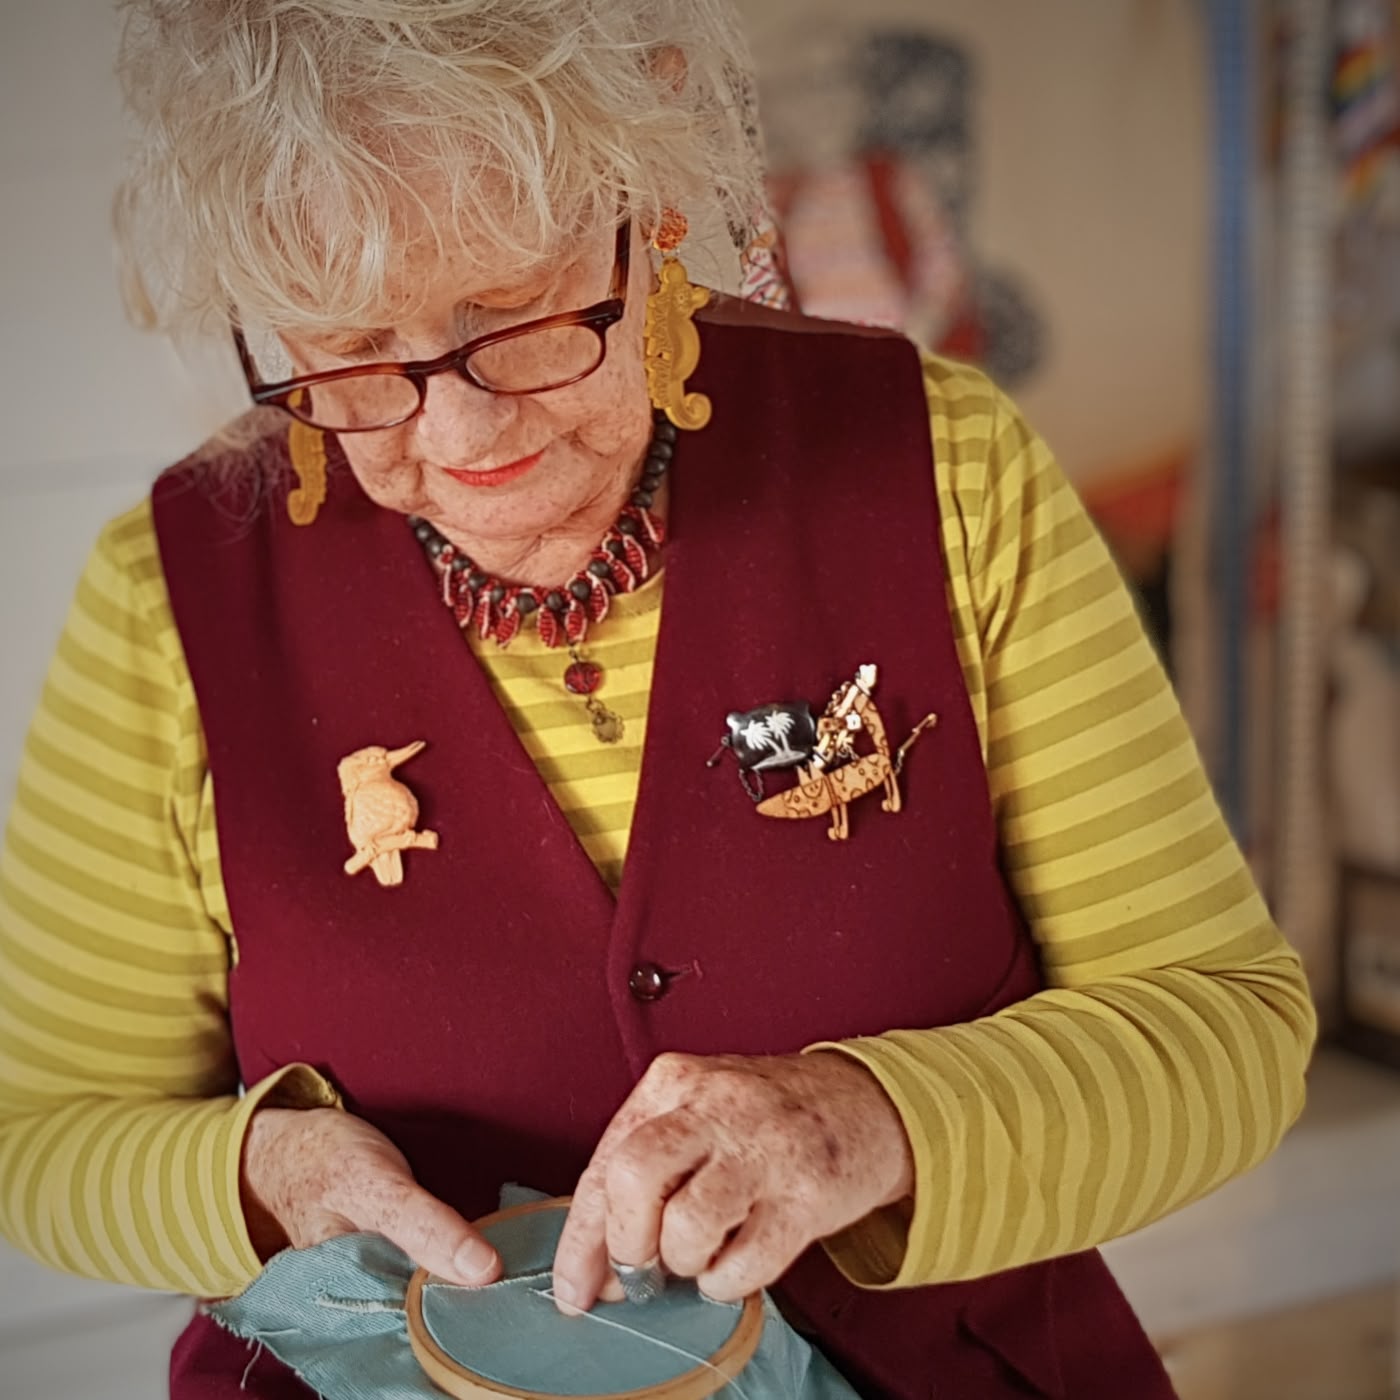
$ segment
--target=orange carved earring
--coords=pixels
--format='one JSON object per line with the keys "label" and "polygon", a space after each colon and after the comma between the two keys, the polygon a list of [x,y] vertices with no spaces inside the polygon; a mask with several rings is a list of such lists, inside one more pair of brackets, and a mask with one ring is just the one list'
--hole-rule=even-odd
{"label": "orange carved earring", "polygon": [[292,466],[298,481],[298,486],[289,493],[286,504],[289,517],[296,526],[312,525],[327,495],[327,459],[323,431],[312,427],[298,419],[293,419],[289,430],[288,445]]}
{"label": "orange carved earring", "polygon": [[694,372],[700,360],[700,336],[693,322],[694,314],[710,301],[710,289],[693,285],[676,252],[689,230],[684,214],[666,207],[651,242],[662,255],[657,288],[648,298],[645,325],[645,364],[651,401],[678,429],[699,430],[711,420],[712,404],[706,395],[686,391],[686,381]]}

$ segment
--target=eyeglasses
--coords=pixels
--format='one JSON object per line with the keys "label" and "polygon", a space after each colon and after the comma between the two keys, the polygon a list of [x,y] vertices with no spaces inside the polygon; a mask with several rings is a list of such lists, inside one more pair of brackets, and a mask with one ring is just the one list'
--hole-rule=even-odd
{"label": "eyeglasses", "polygon": [[253,402],[278,406],[310,426],[336,432],[365,432],[400,426],[423,410],[429,377],[453,370],[482,390],[503,395],[526,395],[562,388],[580,381],[598,369],[607,354],[606,332],[624,316],[630,260],[631,222],[628,218],[617,229],[612,279],[608,297],[590,307],[540,318],[483,335],[433,360],[377,363],[304,375],[274,383],[262,383],[241,328],[233,329],[235,343]]}

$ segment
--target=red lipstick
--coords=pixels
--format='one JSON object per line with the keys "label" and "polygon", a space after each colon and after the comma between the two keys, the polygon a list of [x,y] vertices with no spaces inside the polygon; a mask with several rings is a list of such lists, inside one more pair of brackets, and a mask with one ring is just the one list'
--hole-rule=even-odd
{"label": "red lipstick", "polygon": [[443,469],[448,476],[465,485],[475,487],[499,487],[522,477],[538,464],[544,454],[542,450],[530,456],[491,470],[477,471],[462,469]]}

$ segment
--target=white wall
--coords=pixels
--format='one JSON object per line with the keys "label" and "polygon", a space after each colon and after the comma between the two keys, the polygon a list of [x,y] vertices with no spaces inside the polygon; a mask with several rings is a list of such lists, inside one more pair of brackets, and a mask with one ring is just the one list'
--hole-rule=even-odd
{"label": "white wall", "polygon": [[110,0],[6,0],[0,11],[0,416],[6,428],[0,444],[0,785],[9,794],[22,730],[82,560],[102,520],[138,499],[155,473],[205,436],[236,401],[227,386],[198,388],[168,344],[130,329],[121,312],[112,266],[109,207],[122,159],[123,137],[113,64],[117,24]]}
{"label": "white wall", "polygon": [[[113,279],[108,210],[124,146],[113,66],[117,25],[110,0],[5,0],[0,6],[0,423],[0,744],[0,806],[8,807],[25,726],[82,562],[102,521],[139,500],[155,473],[196,443],[224,416],[228,389],[198,388],[169,345],[126,326]],[[188,1314],[189,1302],[63,1278],[0,1248],[0,1392],[33,1399],[154,1400],[164,1393],[169,1340]]]}

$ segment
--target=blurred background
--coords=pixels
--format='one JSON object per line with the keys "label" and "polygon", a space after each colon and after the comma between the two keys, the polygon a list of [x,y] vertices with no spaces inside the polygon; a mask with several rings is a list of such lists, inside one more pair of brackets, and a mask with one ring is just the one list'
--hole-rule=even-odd
{"label": "blurred background", "polygon": [[[741,0],[761,69],[759,99],[777,226],[764,294],[786,285],[810,313],[898,325],[928,344],[986,365],[1049,440],[1113,546],[1179,689],[1226,811],[1288,935],[1305,956],[1329,1038],[1314,1067],[1310,1108],[1278,1154],[1251,1175],[1107,1252],[1188,1400],[1379,1400],[1400,1388],[1400,0],[754,0]],[[124,145],[113,66],[117,21],[108,0],[0,3],[0,407],[0,789],[8,803],[25,726],[78,572],[101,522],[141,497],[154,476],[244,405],[236,368],[217,352],[177,351],[124,325],[112,271],[108,212]],[[51,1275],[0,1247],[0,1393],[33,1399],[154,1400],[165,1393],[165,1353],[190,1304]],[[698,269],[734,290],[740,273],[720,241]]]}

